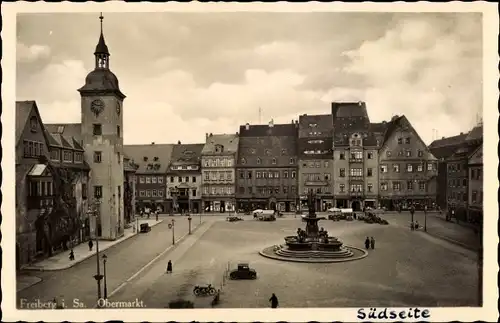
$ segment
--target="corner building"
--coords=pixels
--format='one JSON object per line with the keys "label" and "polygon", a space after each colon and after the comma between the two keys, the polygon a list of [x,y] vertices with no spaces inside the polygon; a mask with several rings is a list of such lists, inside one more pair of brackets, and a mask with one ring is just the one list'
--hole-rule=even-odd
{"label": "corner building", "polygon": [[298,177],[300,201],[301,210],[307,207],[308,197],[308,192],[313,191],[316,195],[316,200],[315,202],[316,210],[324,211],[334,205],[333,192],[334,187],[333,180],[333,122],[331,114],[325,115],[309,115],[305,114],[299,117],[298,144]]}
{"label": "corner building", "polygon": [[298,124],[274,124],[272,120],[268,125],[250,125],[240,126],[239,138],[238,159],[236,169],[237,173],[236,184],[237,189],[236,193],[237,205],[237,210],[250,210],[258,208],[279,210],[287,212],[296,210],[297,200],[297,148]]}
{"label": "corner building", "polygon": [[201,154],[202,180],[202,190],[203,212],[217,212],[222,213],[235,211],[236,204],[235,195],[235,168],[239,139],[238,133],[234,134],[218,134],[206,133],[206,141]]}

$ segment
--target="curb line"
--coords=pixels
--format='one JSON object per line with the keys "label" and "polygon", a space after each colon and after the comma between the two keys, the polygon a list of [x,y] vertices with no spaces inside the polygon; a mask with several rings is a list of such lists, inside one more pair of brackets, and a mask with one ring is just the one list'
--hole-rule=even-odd
{"label": "curb line", "polygon": [[426,232],[422,232],[431,236],[448,242],[452,244],[456,245],[473,252],[477,252],[477,248],[475,248],[469,245],[447,237],[440,235],[432,233]]}
{"label": "curb line", "polygon": [[[127,279],[116,288],[108,295],[108,299],[118,292],[124,287],[152,265],[159,259],[165,255],[165,254],[174,249],[187,237],[190,235],[188,232],[176,240],[174,245],[171,245],[164,250],[136,272],[132,276]],[[191,230],[191,236],[199,228],[206,222],[202,222],[202,223],[198,225],[193,229]],[[93,308],[97,308],[97,304],[96,306]]]}
{"label": "curb line", "polygon": [[[68,265],[62,267],[54,268],[49,269],[41,267],[40,268],[34,267],[29,267],[21,268],[21,272],[22,270],[29,271],[36,271],[40,272],[51,271],[58,271],[65,270],[71,268],[80,263],[96,255],[96,252],[86,257],[82,258],[81,258],[72,262]],[[98,250],[101,252],[105,250],[107,250],[131,238],[139,235],[139,231],[138,233],[136,227],[136,232],[130,235],[123,238],[123,239],[118,242],[103,249]],[[158,221],[155,225],[151,226],[151,228],[156,227],[154,226],[158,225],[164,221],[163,219]]]}
{"label": "curb line", "polygon": [[[24,290],[32,287],[44,281],[43,280],[43,279],[37,276],[34,277],[36,277],[40,279],[40,280],[32,284],[21,289],[17,290],[17,287],[16,290],[16,294]],[[17,282],[16,283],[17,285]]]}

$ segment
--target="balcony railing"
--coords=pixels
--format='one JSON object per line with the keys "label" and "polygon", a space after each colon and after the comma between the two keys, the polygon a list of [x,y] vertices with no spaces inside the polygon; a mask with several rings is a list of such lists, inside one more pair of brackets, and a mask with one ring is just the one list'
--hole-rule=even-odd
{"label": "balcony railing", "polygon": [[352,181],[362,181],[364,180],[364,176],[360,175],[362,176],[358,175],[349,175],[349,179]]}
{"label": "balcony railing", "polygon": [[306,186],[316,186],[320,185],[325,186],[329,185],[329,181],[325,180],[321,180],[317,181],[305,181],[304,184]]}
{"label": "balcony railing", "polygon": [[349,158],[349,163],[363,163],[363,158]]}

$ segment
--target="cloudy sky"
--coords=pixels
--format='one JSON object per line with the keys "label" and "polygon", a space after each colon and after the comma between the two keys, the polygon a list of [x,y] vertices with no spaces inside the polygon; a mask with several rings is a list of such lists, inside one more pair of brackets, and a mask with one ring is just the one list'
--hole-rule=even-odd
{"label": "cloudy sky", "polygon": [[[405,114],[427,143],[431,142],[437,128],[439,137],[452,135],[472,128],[482,108],[482,30],[480,14],[460,13],[424,14],[354,13],[105,13],[104,35],[111,54],[110,69],[118,76],[122,92],[127,95],[124,105],[124,136],[126,144],[182,142],[187,143],[204,142],[204,133],[235,133],[241,123],[259,123],[259,106],[262,110],[262,124],[270,121],[288,123],[302,114],[329,114],[331,101],[366,101],[372,122],[390,119],[394,115]],[[18,16],[17,31],[17,100],[37,100],[45,123],[80,121],[80,98],[77,89],[83,85],[86,74],[94,68],[93,54],[99,35],[99,13],[59,13],[55,14],[23,14]]]}

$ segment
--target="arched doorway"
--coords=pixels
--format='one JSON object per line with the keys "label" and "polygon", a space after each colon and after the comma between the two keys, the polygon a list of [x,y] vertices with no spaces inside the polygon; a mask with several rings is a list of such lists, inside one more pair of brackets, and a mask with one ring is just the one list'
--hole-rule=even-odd
{"label": "arched doorway", "polygon": [[277,207],[277,203],[276,198],[272,197],[269,200],[269,209],[275,211],[276,211]]}
{"label": "arched doorway", "polygon": [[351,207],[353,210],[354,211],[360,211],[361,209],[361,202],[357,200],[351,202]]}

